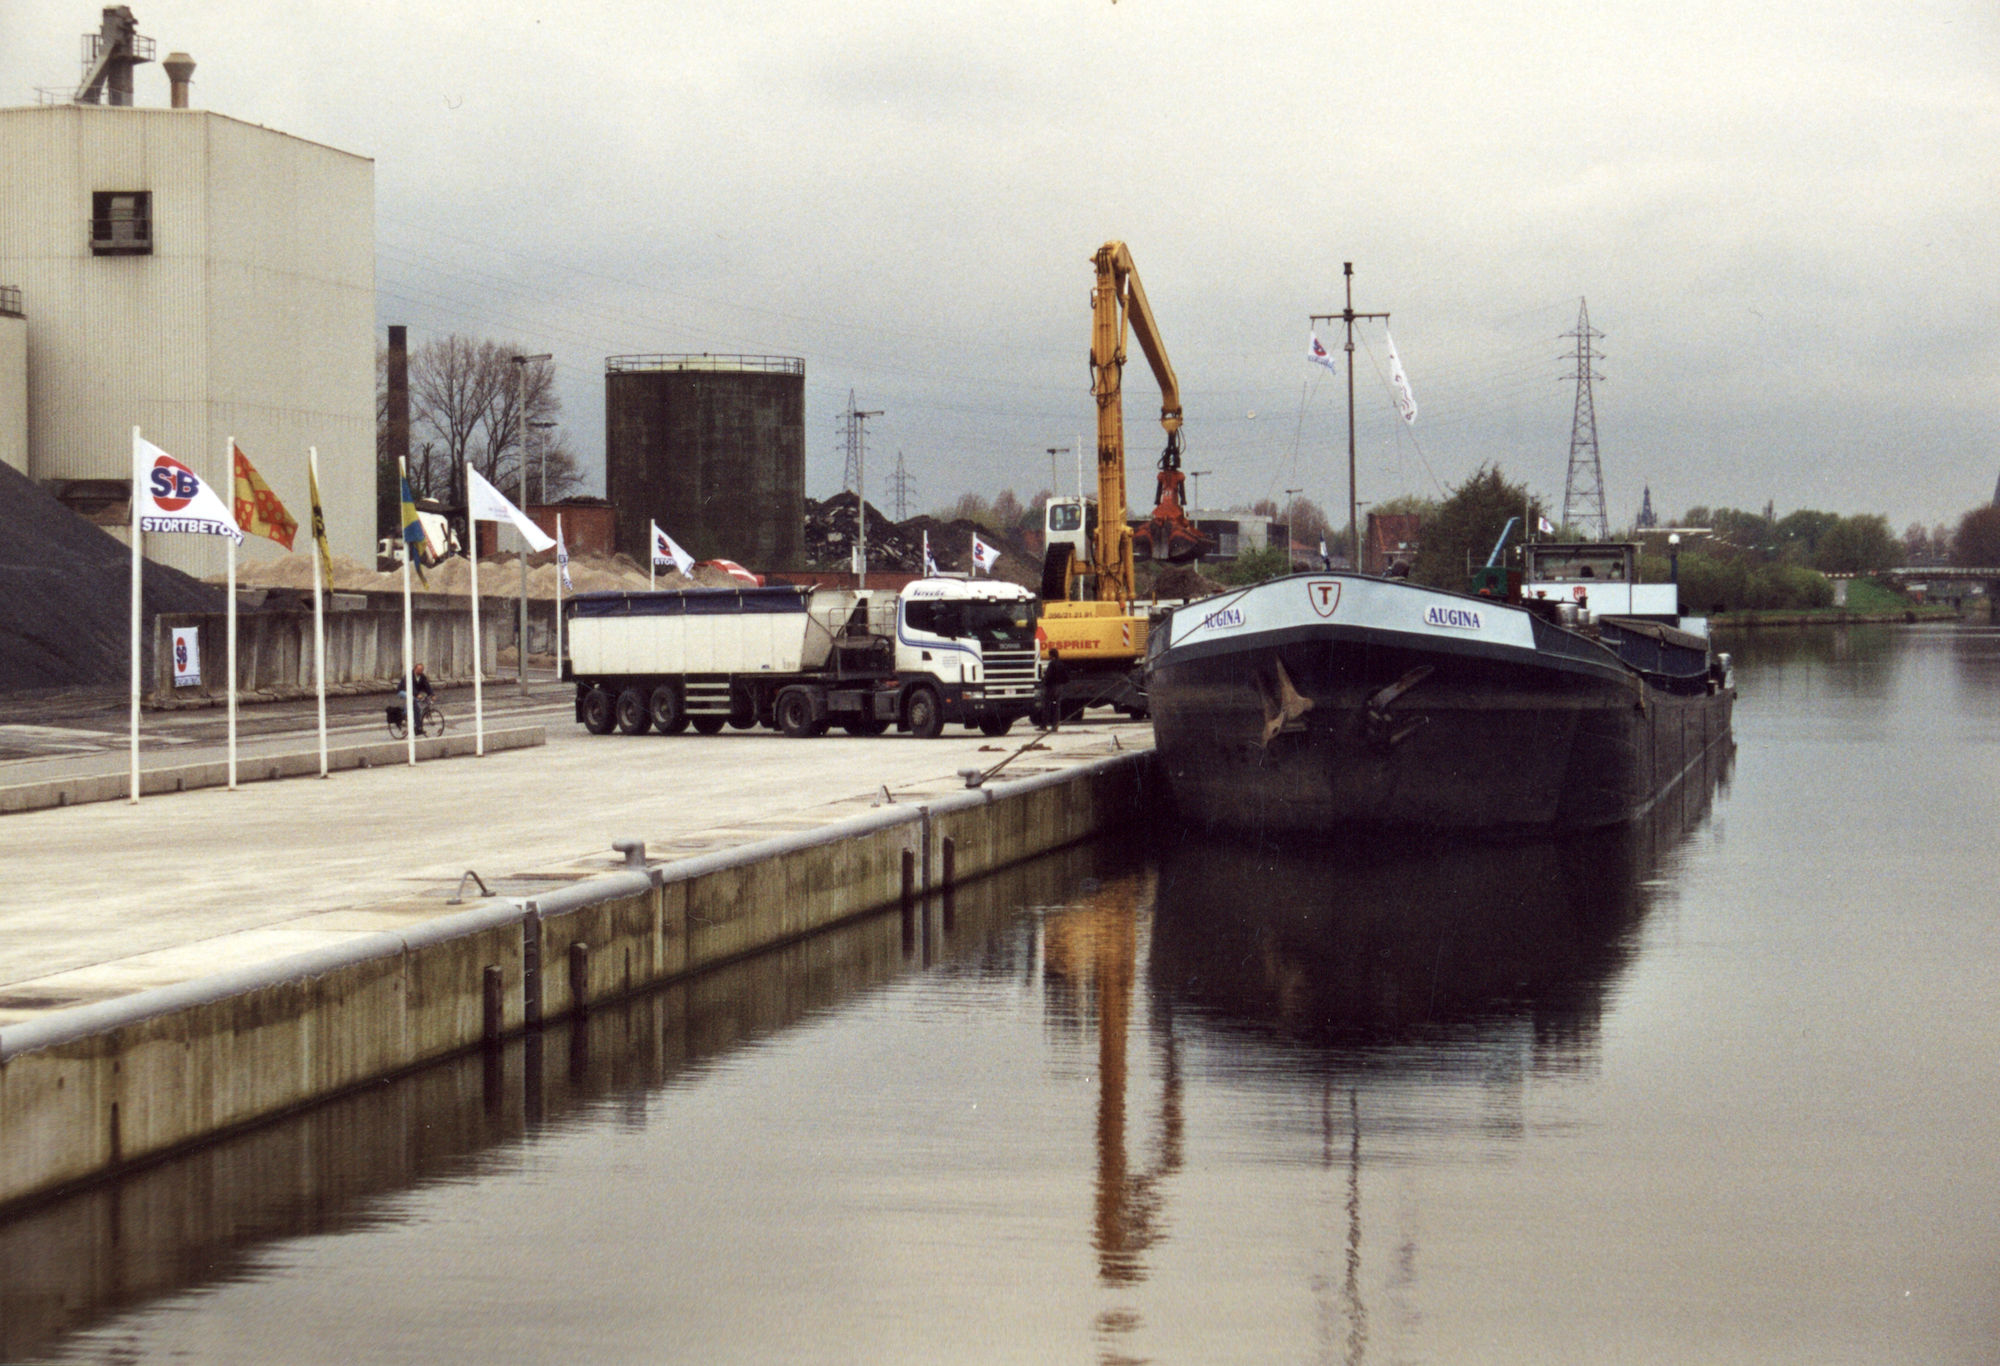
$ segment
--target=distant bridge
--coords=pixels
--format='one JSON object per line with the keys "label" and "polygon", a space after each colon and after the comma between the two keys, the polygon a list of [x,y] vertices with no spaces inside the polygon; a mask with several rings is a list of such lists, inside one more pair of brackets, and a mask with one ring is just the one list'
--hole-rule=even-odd
{"label": "distant bridge", "polygon": [[1835,582],[1835,605],[1846,605],[1846,582],[1856,579],[1886,579],[1902,585],[1914,584],[1939,585],[1933,592],[1934,597],[1957,600],[1965,596],[1964,586],[1981,585],[1988,599],[2000,604],[2000,567],[1910,566],[1860,573],[1830,573],[1825,576]]}

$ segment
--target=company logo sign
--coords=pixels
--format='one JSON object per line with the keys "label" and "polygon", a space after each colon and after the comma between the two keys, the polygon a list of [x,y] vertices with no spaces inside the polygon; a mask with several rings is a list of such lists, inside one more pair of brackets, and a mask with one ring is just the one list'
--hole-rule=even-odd
{"label": "company logo sign", "polygon": [[181,512],[202,489],[198,477],[182,463],[170,456],[162,454],[157,456],[148,476],[148,486],[153,499],[160,511],[167,513]]}
{"label": "company logo sign", "polygon": [[1433,605],[1426,610],[1424,622],[1429,626],[1478,631],[1483,627],[1480,613],[1474,609]]}
{"label": "company logo sign", "polygon": [[1330,579],[1308,579],[1304,586],[1314,611],[1322,618],[1331,617],[1337,608],[1340,598],[1341,586],[1339,581]]}

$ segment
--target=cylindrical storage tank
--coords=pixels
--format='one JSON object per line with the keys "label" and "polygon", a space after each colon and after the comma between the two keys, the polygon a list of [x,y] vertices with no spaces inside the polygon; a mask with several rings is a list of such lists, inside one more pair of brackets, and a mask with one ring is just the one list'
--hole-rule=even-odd
{"label": "cylindrical storage tank", "polygon": [[606,429],[607,497],[616,509],[618,549],[646,564],[649,522],[655,521],[698,560],[726,557],[760,573],[804,567],[804,361],[790,356],[705,355],[609,356],[606,363]]}

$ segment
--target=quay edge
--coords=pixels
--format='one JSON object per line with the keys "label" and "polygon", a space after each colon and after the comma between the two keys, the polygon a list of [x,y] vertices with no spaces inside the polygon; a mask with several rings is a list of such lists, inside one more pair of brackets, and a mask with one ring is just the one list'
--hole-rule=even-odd
{"label": "quay edge", "polygon": [[8,1210],[442,1058],[900,904],[1118,827],[1143,808],[1154,786],[1151,753],[1142,750],[913,804],[889,804],[833,825],[670,863],[643,865],[536,897],[498,898],[406,931],[378,933],[325,950],[49,1014],[0,1031],[0,1211]]}

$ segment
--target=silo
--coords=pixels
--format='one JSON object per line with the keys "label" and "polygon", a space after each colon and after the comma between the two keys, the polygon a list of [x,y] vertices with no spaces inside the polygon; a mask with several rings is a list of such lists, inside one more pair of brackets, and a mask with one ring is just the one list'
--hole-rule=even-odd
{"label": "silo", "polygon": [[607,497],[616,509],[618,548],[645,564],[648,521],[656,521],[697,559],[728,558],[759,572],[804,568],[804,361],[790,356],[702,355],[613,356],[606,360],[606,424]]}

